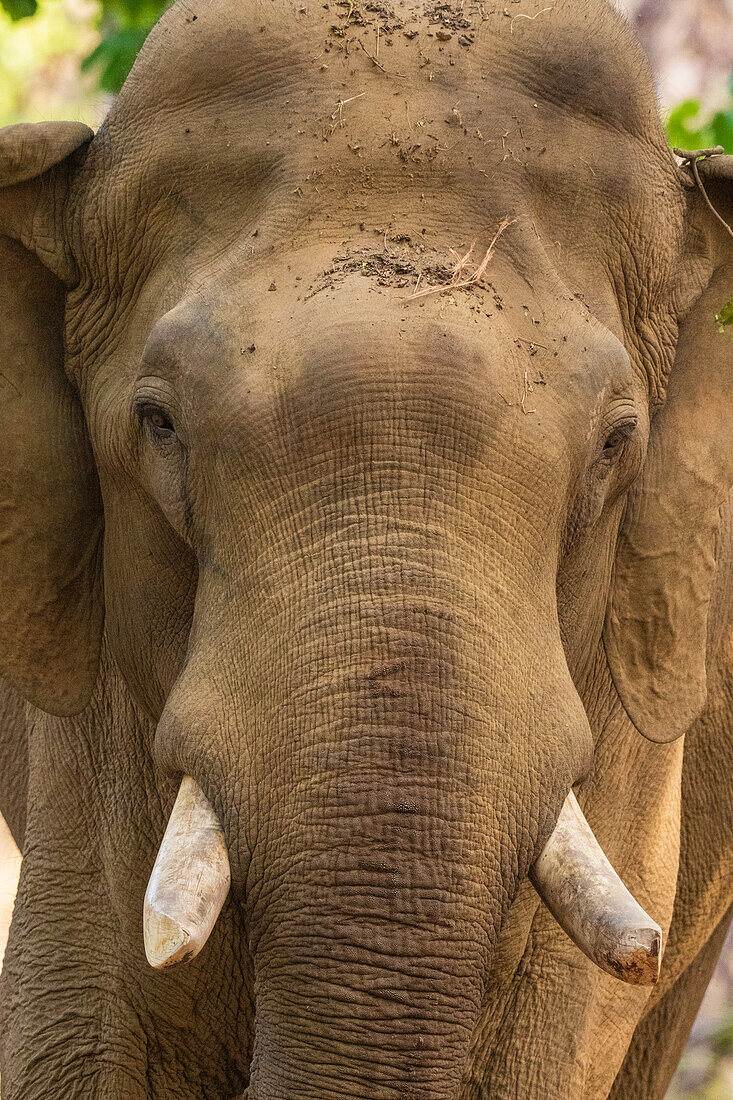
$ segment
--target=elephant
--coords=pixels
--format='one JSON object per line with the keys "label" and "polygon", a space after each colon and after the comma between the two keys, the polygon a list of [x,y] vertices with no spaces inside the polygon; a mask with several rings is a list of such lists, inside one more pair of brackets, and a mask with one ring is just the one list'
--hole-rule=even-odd
{"label": "elephant", "polygon": [[0,366],[2,451],[0,808],[25,856],[0,986],[1,1073],[4,1100],[88,1097],[179,1100],[418,1100],[654,1100],[664,1095],[724,939],[733,906],[733,647],[733,373],[725,307],[733,292],[733,158],[713,149],[675,158],[662,130],[649,66],[626,21],[606,0],[406,1],[176,0],[153,31],[98,132],[71,120],[17,125],[0,130]]}

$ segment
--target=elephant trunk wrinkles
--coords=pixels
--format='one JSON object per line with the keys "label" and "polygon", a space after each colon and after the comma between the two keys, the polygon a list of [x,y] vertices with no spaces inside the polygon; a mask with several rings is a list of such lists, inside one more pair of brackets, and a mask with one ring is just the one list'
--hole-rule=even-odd
{"label": "elephant trunk wrinkles", "polygon": [[255,1044],[250,1091],[251,1100],[280,1100],[411,1096],[445,1100],[456,1095],[478,1014],[489,957],[488,908],[478,883],[461,883],[458,868],[441,866],[440,850],[451,846],[450,831],[437,822],[416,827],[433,830],[434,857],[424,852],[413,822],[397,823],[398,814],[408,819],[415,815],[396,809],[375,815],[374,830],[392,829],[403,831],[403,844],[413,853],[402,858],[394,845],[373,842],[339,854],[339,858],[300,866],[298,876],[309,882],[290,886],[286,912],[278,907],[258,941],[255,956]]}
{"label": "elephant trunk wrinkles", "polygon": [[[437,978],[432,979],[430,992],[418,988],[425,980],[411,984],[388,959],[365,970],[350,961],[337,965],[324,953],[321,967],[312,957],[313,973],[305,986],[301,976],[282,974],[277,995],[257,998],[254,1053],[248,1100],[364,1100],[390,1100],[407,1096],[435,1100],[452,1100],[457,1096],[468,1053],[470,1037],[479,1008],[478,992],[474,982],[458,996],[439,991]],[[405,959],[400,960],[404,969],[437,969],[433,958]]]}

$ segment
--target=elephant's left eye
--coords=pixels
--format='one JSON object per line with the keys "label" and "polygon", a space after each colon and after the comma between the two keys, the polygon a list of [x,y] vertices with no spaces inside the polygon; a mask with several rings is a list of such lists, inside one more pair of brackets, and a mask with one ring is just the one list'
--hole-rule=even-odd
{"label": "elephant's left eye", "polygon": [[602,450],[602,457],[606,462],[610,462],[621,452],[633,433],[636,427],[636,421],[630,421],[616,427],[610,431],[605,440]]}
{"label": "elephant's left eye", "polygon": [[175,428],[168,414],[158,406],[148,403],[138,405],[137,411],[141,424],[147,427],[156,438],[162,440],[169,440],[175,436]]}

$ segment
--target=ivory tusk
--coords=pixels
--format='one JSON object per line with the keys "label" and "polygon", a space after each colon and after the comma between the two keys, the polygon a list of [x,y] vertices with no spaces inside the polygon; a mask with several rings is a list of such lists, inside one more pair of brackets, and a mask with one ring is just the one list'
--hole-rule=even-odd
{"label": "ivory tusk", "polygon": [[197,783],[189,776],[184,776],[149,880],[144,903],[143,926],[146,956],[152,968],[163,968],[197,955],[208,940],[229,891],[231,879],[229,860],[223,831],[214,810]]}
{"label": "ivory tusk", "polygon": [[530,872],[530,878],[543,901],[563,929],[580,950],[604,971],[631,985],[651,985],[658,980],[661,960],[662,933],[660,928],[637,903],[614,870],[597,841],[571,790],[565,802],[554,830]]}

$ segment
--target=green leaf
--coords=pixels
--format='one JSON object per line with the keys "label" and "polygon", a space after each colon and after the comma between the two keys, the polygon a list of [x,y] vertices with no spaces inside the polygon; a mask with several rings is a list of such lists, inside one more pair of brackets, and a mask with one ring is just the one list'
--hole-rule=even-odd
{"label": "green leaf", "polygon": [[711,121],[711,127],[713,139],[712,145],[722,145],[728,154],[733,152],[733,107],[727,110],[716,112]]}
{"label": "green leaf", "polygon": [[[713,1053],[719,1057],[730,1056],[733,1052],[733,1017],[727,1017],[710,1036],[710,1045]],[[727,305],[733,307],[733,301]]]}
{"label": "green leaf", "polygon": [[37,10],[37,0],[1,0],[2,7],[12,20],[17,21],[31,16],[35,14]]}
{"label": "green leaf", "polygon": [[667,124],[667,131],[670,142],[673,146],[691,149],[706,147],[702,138],[704,132],[702,128],[695,129],[688,124],[699,116],[701,107],[700,100],[691,99],[682,102],[670,113]]}
{"label": "green leaf", "polygon": [[133,29],[149,31],[162,14],[167,5],[166,0],[102,0],[101,8],[103,25],[107,23],[118,29]]}
{"label": "green leaf", "polygon": [[137,29],[117,29],[106,35],[95,49],[82,62],[81,67],[83,71],[98,68],[100,72],[100,85],[104,91],[114,94],[119,92],[149,31],[149,27]]}
{"label": "green leaf", "polygon": [[168,0],[101,0],[100,25],[102,38],[100,44],[82,63],[82,70],[99,69],[99,81],[103,90],[115,94],[119,92],[147,35],[168,6]]}
{"label": "green leaf", "polygon": [[696,99],[688,99],[677,105],[671,112],[667,121],[667,133],[671,146],[692,150],[721,145],[727,153],[733,153],[733,74],[729,81],[730,98],[727,104],[713,114],[705,114],[700,101]]}
{"label": "green leaf", "polygon": [[719,312],[715,314],[715,319],[718,324],[719,331],[723,332],[726,326],[733,325],[733,299],[731,299]]}

